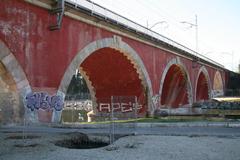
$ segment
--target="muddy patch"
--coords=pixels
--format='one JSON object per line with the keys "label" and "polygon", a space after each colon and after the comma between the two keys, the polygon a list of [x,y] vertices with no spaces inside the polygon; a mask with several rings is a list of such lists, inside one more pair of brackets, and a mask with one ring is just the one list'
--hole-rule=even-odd
{"label": "muddy patch", "polygon": [[104,147],[109,145],[109,144],[106,140],[99,138],[89,138],[86,134],[80,133],[74,133],[76,134],[71,134],[67,135],[70,137],[66,138],[62,139],[64,140],[59,140],[54,143],[57,147],[58,146],[71,149],[88,149],[99,148]]}

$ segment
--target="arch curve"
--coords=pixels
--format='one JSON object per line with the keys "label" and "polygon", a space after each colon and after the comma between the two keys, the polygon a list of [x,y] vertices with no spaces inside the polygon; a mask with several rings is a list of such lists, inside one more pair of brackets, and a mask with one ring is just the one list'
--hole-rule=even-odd
{"label": "arch curve", "polygon": [[186,67],[181,61],[179,57],[178,57],[171,59],[167,64],[162,74],[160,84],[159,95],[159,99],[160,103],[162,102],[163,88],[166,76],[167,76],[168,72],[173,65],[174,65],[178,66],[185,75],[187,80],[187,92],[188,100],[188,104],[192,104],[193,103],[192,88],[192,87],[189,74],[186,68]]}
{"label": "arch curve", "polygon": [[201,74],[203,74],[206,79],[207,83],[208,91],[208,97],[211,98],[211,87],[212,89],[211,85],[210,78],[207,70],[205,66],[202,66],[199,70],[197,76],[197,78],[195,82],[195,90],[194,94],[195,92],[195,98],[194,99],[196,102],[197,98],[197,89],[198,81],[200,77]]}
{"label": "arch curve", "polygon": [[[5,43],[1,40],[0,41],[0,61],[12,78],[14,82],[8,81],[6,81],[7,86],[8,85],[12,85],[12,83],[15,83],[16,89],[16,90],[20,96],[20,97],[22,100],[22,104],[24,104],[24,99],[26,95],[30,92],[31,92],[31,88],[26,76],[21,66],[18,62],[18,61],[10,50]],[[36,114],[38,113],[34,112],[36,111],[32,112],[28,109],[24,108],[25,110],[25,118],[30,122],[37,122],[37,118]]]}
{"label": "arch curve", "polygon": [[[72,61],[66,70],[64,75],[61,81],[58,91],[60,94],[65,95],[72,76],[77,68],[79,68],[82,63],[83,63],[85,59],[98,50],[102,49],[103,48],[111,48],[116,50],[124,54],[128,60],[130,60],[137,72],[142,82],[142,84],[147,93],[148,110],[149,112],[153,112],[153,110],[151,104],[152,88],[151,82],[147,71],[141,59],[135,50],[125,42],[121,40],[121,38],[117,36],[113,36],[113,38],[106,38],[102,39],[92,42],[86,46],[76,54]],[[94,101],[95,99],[95,93],[93,89],[92,88],[94,87],[89,87],[91,96]],[[91,82],[87,83],[91,86]],[[95,103],[97,102],[92,102]]]}
{"label": "arch curve", "polygon": [[214,77],[213,82],[212,97],[214,97],[223,96],[224,94],[224,84],[222,76],[220,72],[221,71],[216,71]]}

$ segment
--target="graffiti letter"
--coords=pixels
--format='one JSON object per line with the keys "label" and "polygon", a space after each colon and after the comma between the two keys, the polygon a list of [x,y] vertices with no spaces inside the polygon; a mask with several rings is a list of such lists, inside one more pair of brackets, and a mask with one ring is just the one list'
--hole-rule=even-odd
{"label": "graffiti letter", "polygon": [[123,113],[126,112],[131,112],[132,110],[132,104],[130,101],[128,105],[128,103],[121,103],[121,110]]}
{"label": "graffiti letter", "polygon": [[104,110],[107,110],[107,112],[110,112],[111,108],[110,110],[110,104],[108,103],[100,103],[99,106],[99,110],[100,112]]}
{"label": "graffiti letter", "polygon": [[120,111],[121,110],[121,106],[120,103],[115,103],[111,104],[114,105],[112,107],[113,111]]}
{"label": "graffiti letter", "polygon": [[62,98],[63,97],[57,96],[52,96],[51,101],[50,107],[51,106],[53,109],[54,107],[56,111],[58,111],[62,110],[62,109],[64,106],[64,102]]}
{"label": "graffiti letter", "polygon": [[31,109],[31,111],[33,111],[35,107],[37,102],[36,97],[37,96],[32,93],[29,93],[26,97],[25,99],[27,108]]}
{"label": "graffiti letter", "polygon": [[50,98],[48,94],[47,96],[47,93],[38,93],[40,96],[40,108],[44,110],[48,109],[49,107],[48,99]]}

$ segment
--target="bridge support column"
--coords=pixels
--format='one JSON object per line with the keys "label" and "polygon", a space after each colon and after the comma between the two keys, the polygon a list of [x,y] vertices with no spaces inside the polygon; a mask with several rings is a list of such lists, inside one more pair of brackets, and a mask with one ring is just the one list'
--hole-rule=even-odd
{"label": "bridge support column", "polygon": [[[27,123],[34,123],[38,122],[37,113],[36,111],[32,111],[26,107],[25,98],[27,94],[31,92],[31,88],[28,81],[26,76],[21,66],[15,57],[4,43],[0,39],[0,62],[2,67],[0,67],[1,73],[0,77],[3,82],[4,82],[6,87],[1,88],[2,90],[6,89],[9,93],[11,92],[16,95],[18,96],[19,104],[17,104],[16,108],[13,108],[13,112],[19,112],[15,115],[11,115],[10,120],[11,118],[11,122],[5,122],[8,123],[19,123],[19,120],[14,121],[17,119],[16,115],[19,116],[20,121],[23,121]],[[5,99],[3,100],[8,101],[14,103],[15,103],[16,99],[15,100],[11,99]],[[8,110],[10,109],[5,107],[14,107],[12,106],[3,105],[2,107]],[[20,111],[23,110],[25,111]]]}
{"label": "bridge support column", "polygon": [[[54,110],[53,111],[52,118],[51,122],[52,120],[52,123],[60,123],[61,119],[62,112],[62,108],[60,111]],[[60,96],[64,101],[65,98],[65,94],[63,92],[59,91],[57,92],[57,96]]]}
{"label": "bridge support column", "polygon": [[31,89],[30,87],[26,87],[21,90],[24,90],[20,93],[24,106],[24,123],[28,123],[26,124],[33,123],[37,123],[39,122],[38,118],[38,114],[36,110],[33,110],[33,111],[28,108],[27,109],[26,98],[27,94],[31,93]]}

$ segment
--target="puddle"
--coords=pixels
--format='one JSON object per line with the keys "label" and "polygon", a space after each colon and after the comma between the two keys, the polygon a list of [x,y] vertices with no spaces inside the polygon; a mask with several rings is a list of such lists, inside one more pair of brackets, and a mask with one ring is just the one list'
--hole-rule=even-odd
{"label": "puddle", "polygon": [[82,133],[76,133],[78,134],[70,135],[69,134],[69,138],[64,138],[66,139],[60,140],[55,142],[55,145],[58,146],[71,149],[90,149],[104,147],[110,144],[104,141],[99,139],[88,139],[90,138],[86,135]]}
{"label": "puddle", "polygon": [[39,144],[15,144],[14,147],[25,148],[31,148],[39,146]]}

